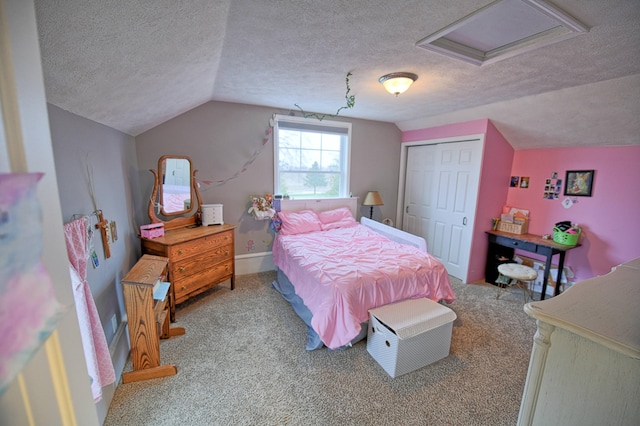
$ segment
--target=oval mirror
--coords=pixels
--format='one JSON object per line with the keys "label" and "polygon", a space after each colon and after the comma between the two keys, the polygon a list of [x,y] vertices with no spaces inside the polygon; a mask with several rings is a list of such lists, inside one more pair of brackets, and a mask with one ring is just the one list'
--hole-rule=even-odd
{"label": "oval mirror", "polygon": [[193,169],[191,159],[185,156],[173,155],[166,155],[159,158],[157,170],[150,170],[154,176],[154,188],[149,202],[148,213],[151,223],[164,223],[165,229],[169,229],[197,224],[199,210],[202,203],[197,185],[195,176],[197,171]]}
{"label": "oval mirror", "polygon": [[159,176],[162,180],[162,184],[159,187],[159,198],[161,205],[161,214],[168,216],[178,215],[183,214],[191,210],[192,189],[191,184],[191,164],[189,159],[173,156],[166,156],[160,159],[158,166]]}

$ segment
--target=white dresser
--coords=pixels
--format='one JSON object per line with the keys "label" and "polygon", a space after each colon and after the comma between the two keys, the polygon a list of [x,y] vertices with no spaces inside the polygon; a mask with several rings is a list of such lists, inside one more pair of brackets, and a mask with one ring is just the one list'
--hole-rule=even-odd
{"label": "white dresser", "polygon": [[607,275],[593,278],[577,283],[564,293],[552,299],[525,304],[526,313],[537,320],[537,327],[517,425],[617,425],[640,425],[640,258],[616,267]]}

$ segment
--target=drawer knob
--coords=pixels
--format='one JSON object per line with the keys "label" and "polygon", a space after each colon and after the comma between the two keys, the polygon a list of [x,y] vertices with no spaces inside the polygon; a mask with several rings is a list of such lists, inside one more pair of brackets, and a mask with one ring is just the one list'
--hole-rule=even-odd
{"label": "drawer knob", "polygon": [[183,266],[182,266],[178,268],[179,273],[180,272],[184,272],[186,268]]}
{"label": "drawer knob", "polygon": [[225,265],[225,271],[229,271],[229,265]]}
{"label": "drawer knob", "polygon": [[187,288],[187,287],[183,285],[181,288],[181,290],[186,290]]}
{"label": "drawer knob", "polygon": [[185,252],[183,251],[185,250],[181,249],[177,251],[179,252],[176,254],[181,255]]}
{"label": "drawer knob", "polygon": [[225,253],[225,255],[229,255],[229,251],[227,251],[229,250],[225,251],[224,255]]}

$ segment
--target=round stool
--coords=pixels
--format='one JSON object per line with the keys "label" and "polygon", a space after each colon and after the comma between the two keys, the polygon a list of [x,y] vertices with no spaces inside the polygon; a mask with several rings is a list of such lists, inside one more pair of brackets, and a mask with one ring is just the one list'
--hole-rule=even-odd
{"label": "round stool", "polygon": [[538,274],[533,268],[519,264],[513,263],[507,263],[498,265],[498,271],[500,275],[497,280],[498,288],[496,299],[500,297],[501,292],[508,287],[513,286],[517,286],[522,289],[524,301],[526,303],[529,296],[533,301],[533,296],[531,286],[531,282],[537,278]]}

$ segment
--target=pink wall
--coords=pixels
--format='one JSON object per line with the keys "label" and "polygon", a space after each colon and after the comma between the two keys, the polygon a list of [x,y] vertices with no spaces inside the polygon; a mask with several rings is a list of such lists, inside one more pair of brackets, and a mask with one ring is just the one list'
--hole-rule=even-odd
{"label": "pink wall", "polygon": [[407,142],[436,139],[460,136],[478,134],[483,134],[487,131],[488,119],[481,119],[477,120],[429,128],[402,132],[402,142]]}
{"label": "pink wall", "polygon": [[[613,266],[640,256],[640,225],[636,222],[640,216],[640,191],[637,186],[640,181],[640,145],[617,147],[564,148],[515,151],[511,174],[515,176],[530,176],[529,189],[509,188],[506,204],[530,210],[530,233],[539,234],[551,233],[555,222],[569,220],[580,225],[583,229],[582,246],[567,252],[566,262],[576,273],[576,281],[608,273]],[[566,197],[561,194],[558,200],[544,200],[543,195],[545,181],[555,171],[563,181],[562,192],[564,192],[566,170],[591,170],[595,170],[592,197],[577,197],[578,202],[568,209],[563,208],[562,202]]]}
{"label": "pink wall", "polygon": [[488,119],[481,119],[472,121],[404,132],[402,136],[402,142],[439,139],[480,134],[485,134],[485,142],[483,156],[483,168],[481,172],[478,198],[474,228],[473,227],[470,259],[467,277],[460,277],[466,282],[484,281],[487,248],[488,248],[487,238],[485,231],[490,228],[492,218],[499,214],[507,196],[508,186],[503,183],[509,181],[514,151],[508,142]]}
{"label": "pink wall", "polygon": [[514,158],[514,151],[511,145],[489,120],[488,120],[485,138],[485,148],[483,156],[483,167],[481,172],[480,183],[468,274],[467,282],[484,281],[488,246],[486,230],[490,228],[493,218],[503,205],[507,195],[508,187],[503,182],[509,182],[511,166]]}
{"label": "pink wall", "polygon": [[[608,273],[612,267],[640,256],[640,227],[637,223],[640,210],[640,146],[541,149],[515,151],[488,119],[482,119],[461,123],[403,132],[402,142],[444,138],[484,133],[486,138],[483,167],[467,283],[484,279],[484,263],[486,258],[487,240],[484,231],[490,227],[490,218],[500,214],[500,205],[505,204],[530,210],[531,218],[529,232],[536,234],[552,233],[553,225],[558,221],[569,220],[583,227],[582,246],[567,252],[565,264],[573,269],[576,281]],[[596,169],[592,197],[577,197],[578,202],[566,210],[561,203],[565,197],[561,195],[558,200],[543,200],[543,192],[546,179],[555,171],[564,183],[566,170],[587,170]],[[530,180],[529,189],[509,187],[509,176],[528,176]]]}

